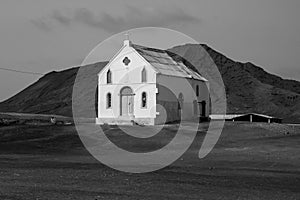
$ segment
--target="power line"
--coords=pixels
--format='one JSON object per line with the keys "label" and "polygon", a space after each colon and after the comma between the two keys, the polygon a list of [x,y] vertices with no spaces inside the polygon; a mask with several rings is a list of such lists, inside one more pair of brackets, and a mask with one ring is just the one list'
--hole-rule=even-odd
{"label": "power line", "polygon": [[46,74],[36,72],[24,71],[12,69],[2,68],[0,66],[0,70],[4,70],[14,72],[26,74],[39,75],[44,75]]}

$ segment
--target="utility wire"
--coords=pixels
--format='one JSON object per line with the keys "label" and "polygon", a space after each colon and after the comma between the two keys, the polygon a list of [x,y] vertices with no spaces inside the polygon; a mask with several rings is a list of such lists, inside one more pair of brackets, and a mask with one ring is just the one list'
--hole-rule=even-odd
{"label": "utility wire", "polygon": [[39,75],[44,75],[46,74],[36,72],[24,71],[16,70],[12,69],[2,68],[0,66],[0,70],[4,70],[14,72],[26,74]]}

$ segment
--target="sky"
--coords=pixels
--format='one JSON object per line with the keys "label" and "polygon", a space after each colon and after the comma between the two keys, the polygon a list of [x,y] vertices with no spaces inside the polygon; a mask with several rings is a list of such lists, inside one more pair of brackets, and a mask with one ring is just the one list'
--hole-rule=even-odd
{"label": "sky", "polygon": [[[244,62],[251,62],[262,67],[267,71],[285,78],[300,80],[300,69],[298,59],[300,52],[300,0],[189,0],[185,1],[179,0],[153,0],[149,1],[139,0],[111,0],[107,1],[101,0],[28,0],[21,1],[17,0],[0,0],[0,68],[5,68],[24,71],[30,71],[43,74],[56,70],[61,70],[80,65],[84,59],[95,46],[114,35],[132,28],[147,27],[160,27],[172,29],[187,35],[200,43],[204,43],[234,60]],[[26,74],[0,70],[0,101],[5,100],[39,79],[42,75]],[[132,34],[129,38],[134,41],[139,39]],[[113,44],[110,50],[118,48],[118,44]],[[167,41],[163,46],[169,46]]]}

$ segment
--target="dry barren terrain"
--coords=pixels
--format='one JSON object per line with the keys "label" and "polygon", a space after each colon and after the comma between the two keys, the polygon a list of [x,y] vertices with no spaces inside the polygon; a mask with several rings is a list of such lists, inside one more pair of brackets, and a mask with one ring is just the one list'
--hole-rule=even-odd
{"label": "dry barren terrain", "polygon": [[[201,124],[197,137],[191,147],[183,156],[170,166],[158,171],[142,174],[133,174],[116,171],[98,162],[84,148],[77,134],[74,126],[38,125],[24,125],[4,126],[0,127],[0,199],[97,199],[300,199],[300,150],[299,146],[300,138],[300,127],[275,124],[251,123],[226,123],[220,139],[211,153],[203,159],[198,159],[198,152],[206,132],[207,124]],[[145,142],[136,143],[127,139],[118,128],[106,127],[106,133],[114,143],[117,143],[125,148],[131,148],[137,151],[145,151],[160,147],[170,141],[176,132],[176,125],[172,125],[156,138]]]}

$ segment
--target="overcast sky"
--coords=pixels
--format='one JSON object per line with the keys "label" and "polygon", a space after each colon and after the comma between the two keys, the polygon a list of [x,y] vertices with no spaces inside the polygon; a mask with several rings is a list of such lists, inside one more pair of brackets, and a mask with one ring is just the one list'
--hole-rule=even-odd
{"label": "overcast sky", "polygon": [[[268,71],[286,78],[300,80],[299,56],[300,52],[300,0],[206,0],[184,1],[180,0],[158,1],[152,0],[145,1],[139,0],[129,1],[73,0],[0,0],[0,67],[5,68],[43,73],[55,70],[61,70],[80,64],[89,52],[99,43],[114,34],[133,28],[149,26],[155,26],[173,29],[188,35],[200,43],[204,43],[218,51],[235,60],[245,62],[250,61]],[[20,91],[40,77],[33,75],[17,73],[0,70],[0,100],[3,100]]]}

